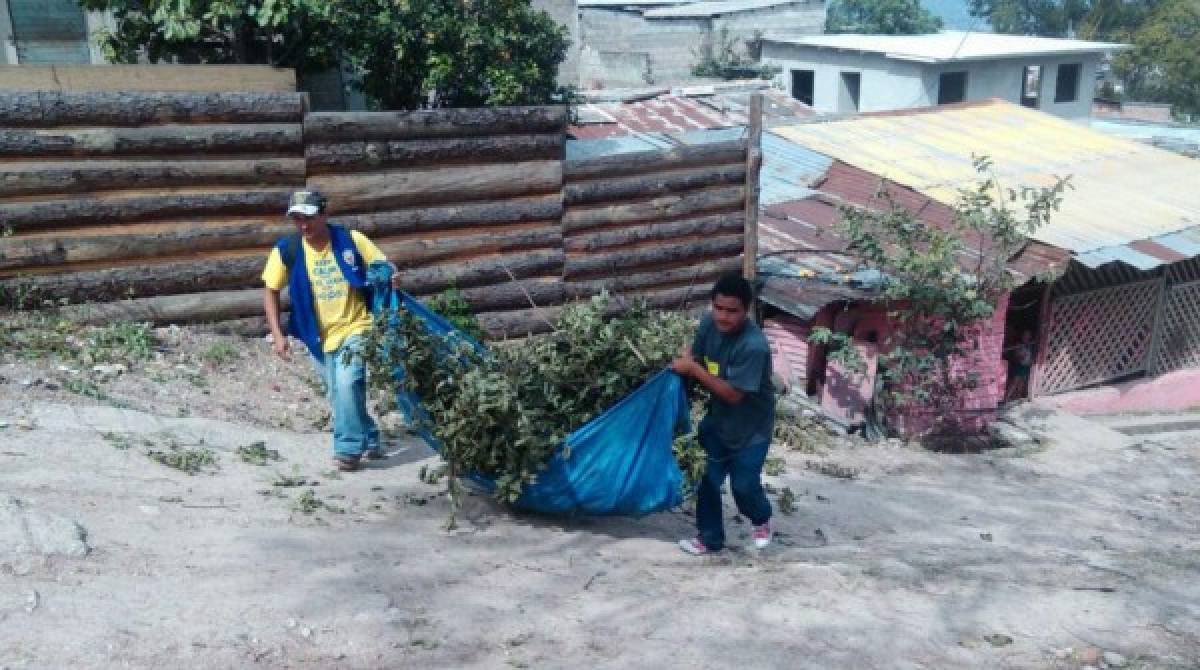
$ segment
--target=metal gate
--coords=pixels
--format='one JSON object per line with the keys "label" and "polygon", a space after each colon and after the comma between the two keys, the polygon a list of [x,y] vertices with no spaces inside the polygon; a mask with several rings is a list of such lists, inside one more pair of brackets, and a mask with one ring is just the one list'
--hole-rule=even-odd
{"label": "metal gate", "polygon": [[1034,395],[1051,394],[1111,380],[1147,370],[1149,356],[1154,339],[1155,319],[1164,290],[1165,279],[1157,278],[1078,293],[1054,298],[1049,309],[1048,329],[1043,340],[1044,354],[1034,381]]}

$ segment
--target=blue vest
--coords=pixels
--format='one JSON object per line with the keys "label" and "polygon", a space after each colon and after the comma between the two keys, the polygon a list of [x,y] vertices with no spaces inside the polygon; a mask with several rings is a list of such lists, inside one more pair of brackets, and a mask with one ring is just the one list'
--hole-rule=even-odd
{"label": "blue vest", "polygon": [[[288,328],[289,334],[303,341],[314,358],[323,363],[323,351],[311,283],[307,269],[304,246],[299,235],[291,235],[280,240],[275,246],[289,272],[288,284],[291,306]],[[352,291],[360,291],[369,306],[367,267],[348,230],[344,226],[330,224],[329,228],[331,244],[335,259]]]}

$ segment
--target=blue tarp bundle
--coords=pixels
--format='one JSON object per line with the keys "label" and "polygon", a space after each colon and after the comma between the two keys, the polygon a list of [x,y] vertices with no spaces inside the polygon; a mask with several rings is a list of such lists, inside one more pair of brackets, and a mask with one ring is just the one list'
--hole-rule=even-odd
{"label": "blue tarp bundle", "polygon": [[[684,479],[672,452],[673,437],[688,426],[689,408],[681,377],[665,369],[597,418],[570,434],[532,484],[526,485],[515,507],[534,512],[561,515],[573,514],[639,516],[669,509],[682,503]],[[388,288],[387,283],[375,274],[372,311],[403,309],[418,318],[434,336],[443,337],[452,335],[484,352],[485,348],[411,296]],[[397,405],[431,448],[440,452],[441,444],[427,428],[426,415],[416,395],[402,390],[397,392]],[[478,474],[473,479],[483,486],[494,490],[494,482]],[[398,387],[404,379],[403,368],[394,371]]]}

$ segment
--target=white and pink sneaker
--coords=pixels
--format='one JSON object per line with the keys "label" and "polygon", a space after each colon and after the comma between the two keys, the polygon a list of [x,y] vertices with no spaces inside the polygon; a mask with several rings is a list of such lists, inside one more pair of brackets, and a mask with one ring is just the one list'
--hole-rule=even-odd
{"label": "white and pink sneaker", "polygon": [[692,555],[704,555],[711,552],[698,537],[679,540],[678,545],[682,551]]}
{"label": "white and pink sneaker", "polygon": [[768,547],[771,541],[772,534],[769,521],[759,526],[754,526],[752,535],[755,548],[760,550]]}

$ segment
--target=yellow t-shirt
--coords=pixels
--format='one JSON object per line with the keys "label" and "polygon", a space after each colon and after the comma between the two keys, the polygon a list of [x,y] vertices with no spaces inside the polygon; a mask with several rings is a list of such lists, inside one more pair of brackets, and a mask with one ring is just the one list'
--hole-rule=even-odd
{"label": "yellow t-shirt", "polygon": [[[368,308],[360,292],[351,290],[334,256],[332,242],[319,252],[301,237],[308,274],[312,288],[323,352],[334,352],[349,336],[364,332],[371,327],[372,319]],[[267,288],[280,291],[288,285],[288,271],[277,248],[272,248],[262,274],[262,278]],[[366,264],[386,259],[383,253],[364,235],[357,231],[351,231],[352,240]]]}

